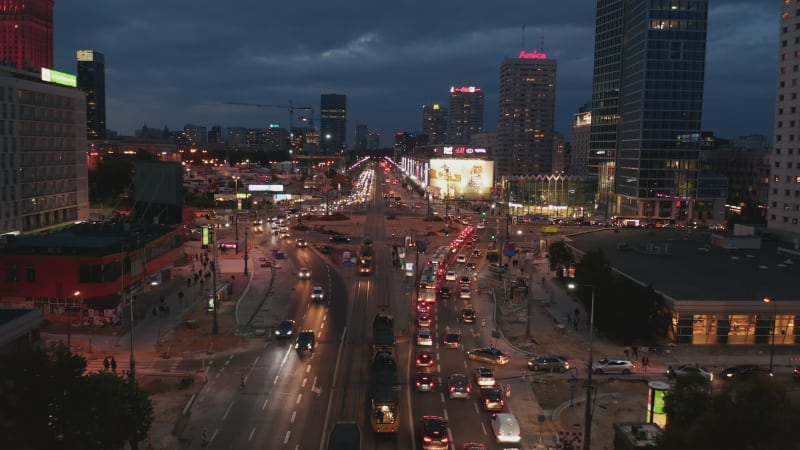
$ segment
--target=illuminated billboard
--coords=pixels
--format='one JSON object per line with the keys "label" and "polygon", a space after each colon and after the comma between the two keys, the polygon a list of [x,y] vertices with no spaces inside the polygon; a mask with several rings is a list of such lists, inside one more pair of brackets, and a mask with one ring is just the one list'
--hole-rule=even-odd
{"label": "illuminated billboard", "polygon": [[284,192],[284,184],[250,184],[247,189],[252,192]]}
{"label": "illuminated billboard", "polygon": [[491,193],[491,189],[494,183],[494,162],[480,159],[430,159],[430,184],[431,194],[435,197],[443,198],[472,199],[488,198]]}
{"label": "illuminated billboard", "polygon": [[76,75],[58,71],[52,69],[41,67],[41,80],[52,83],[59,84],[71,87],[77,87],[77,79]]}

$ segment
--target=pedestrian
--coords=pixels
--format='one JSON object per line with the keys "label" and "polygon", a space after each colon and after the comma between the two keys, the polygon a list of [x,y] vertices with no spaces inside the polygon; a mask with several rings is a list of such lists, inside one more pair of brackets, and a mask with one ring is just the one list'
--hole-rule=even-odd
{"label": "pedestrian", "polygon": [[641,361],[642,361],[642,365],[643,367],[647,367],[649,363],[649,359],[647,355],[643,355]]}
{"label": "pedestrian", "polygon": [[629,357],[629,353],[630,353],[629,347],[626,346],[624,349],[624,354],[627,359]]}
{"label": "pedestrian", "polygon": [[638,351],[636,347],[637,346],[632,346],[632,356],[634,360],[638,359]]}
{"label": "pedestrian", "polygon": [[110,362],[108,357],[105,357],[103,363],[104,371],[108,371],[110,366]]}
{"label": "pedestrian", "polygon": [[158,315],[158,308],[154,306],[152,310],[153,317],[157,317]]}
{"label": "pedestrian", "polygon": [[117,365],[117,363],[114,357],[112,355],[110,362],[111,369],[113,373],[116,373]]}

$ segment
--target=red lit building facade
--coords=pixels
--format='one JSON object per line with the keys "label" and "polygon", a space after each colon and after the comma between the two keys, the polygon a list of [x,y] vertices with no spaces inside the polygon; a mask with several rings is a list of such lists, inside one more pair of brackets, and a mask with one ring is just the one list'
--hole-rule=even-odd
{"label": "red lit building facade", "polygon": [[39,72],[42,67],[50,68],[54,67],[53,18],[54,0],[0,0],[0,61],[12,64],[17,68]]}
{"label": "red lit building facade", "polygon": [[88,229],[21,238],[0,248],[0,267],[2,271],[0,282],[0,305],[5,307],[41,309],[46,320],[56,322],[69,320],[67,310],[72,309],[73,321],[79,316],[84,324],[111,324],[120,322],[124,307],[131,296],[170,277],[171,269],[175,261],[182,257],[183,230],[181,226],[144,228],[137,230],[100,228],[104,225],[87,224]]}

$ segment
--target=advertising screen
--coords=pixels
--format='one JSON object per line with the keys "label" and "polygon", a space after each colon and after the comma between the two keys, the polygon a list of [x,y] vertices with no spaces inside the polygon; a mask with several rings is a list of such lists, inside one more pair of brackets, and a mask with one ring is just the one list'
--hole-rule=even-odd
{"label": "advertising screen", "polygon": [[477,159],[430,159],[430,186],[432,194],[441,198],[470,199],[488,198],[491,193],[491,189],[494,183],[493,177],[494,173],[494,162]]}

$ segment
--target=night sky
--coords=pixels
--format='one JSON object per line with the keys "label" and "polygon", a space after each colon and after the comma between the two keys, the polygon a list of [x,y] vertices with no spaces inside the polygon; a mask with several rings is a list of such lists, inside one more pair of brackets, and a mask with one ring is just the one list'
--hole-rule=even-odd
{"label": "night sky", "polygon": [[[525,0],[477,1],[328,1],[272,2],[233,0],[175,0],[155,2],[57,0],[55,8],[55,69],[76,73],[76,50],[93,49],[106,55],[107,127],[127,136],[142,126],[177,129],[186,124],[259,127],[275,122],[288,127],[289,113],[285,109],[232,106],[229,102],[314,106],[318,114],[320,93],[347,94],[349,142],[358,122],[382,133],[382,145],[389,145],[394,131],[420,131],[422,105],[436,103],[447,105],[449,86],[473,85],[485,89],[485,131],[496,131],[499,69],[504,58],[517,56],[524,42],[525,50],[542,50],[558,61],[556,130],[571,136],[572,115],[591,98],[595,2],[588,0],[536,1]],[[710,0],[703,128],[724,137],[761,133],[773,140],[780,0]]]}

